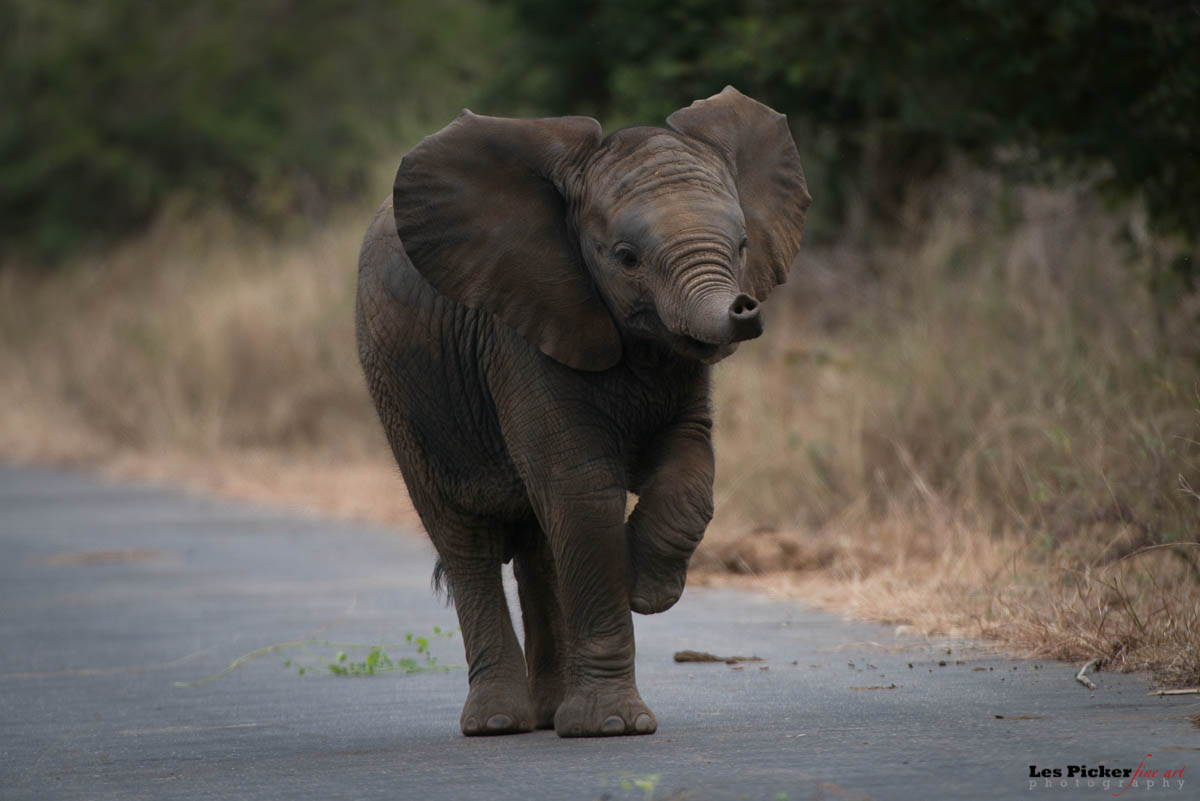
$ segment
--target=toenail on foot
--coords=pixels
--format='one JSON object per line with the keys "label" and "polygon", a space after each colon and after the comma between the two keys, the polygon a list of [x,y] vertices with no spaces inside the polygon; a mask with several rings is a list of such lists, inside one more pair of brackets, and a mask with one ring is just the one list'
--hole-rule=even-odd
{"label": "toenail on foot", "polygon": [[635,721],[635,730],[641,733],[648,733],[653,731],[654,727],[652,719],[648,714],[643,713],[638,715]]}
{"label": "toenail on foot", "polygon": [[463,725],[464,731],[471,733],[475,732],[479,730],[479,725],[477,719],[473,717],[470,717],[465,720]]}
{"label": "toenail on foot", "polygon": [[602,725],[601,730],[603,734],[622,734],[625,730],[625,724],[623,719],[616,715],[607,717]]}
{"label": "toenail on foot", "polygon": [[497,714],[490,717],[487,721],[487,728],[494,731],[499,730],[503,730],[511,728],[513,724],[512,720],[508,715],[502,714]]}

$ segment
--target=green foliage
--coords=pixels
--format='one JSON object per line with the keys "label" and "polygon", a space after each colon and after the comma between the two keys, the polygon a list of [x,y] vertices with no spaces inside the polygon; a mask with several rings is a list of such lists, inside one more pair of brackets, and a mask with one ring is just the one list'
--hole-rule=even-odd
{"label": "green foliage", "polygon": [[[201,686],[222,678],[250,662],[267,655],[293,649],[303,649],[307,652],[317,648],[339,648],[332,661],[325,666],[330,674],[345,677],[356,676],[363,677],[385,672],[400,672],[406,675],[421,672],[447,672],[456,668],[440,664],[430,651],[428,638],[407,633],[403,643],[386,643],[370,646],[353,643],[336,643],[326,640],[318,641],[316,637],[273,644],[239,656],[222,671],[193,681],[177,681],[172,684],[181,688]],[[295,668],[300,677],[312,670],[320,673],[321,667],[288,657],[282,664],[287,669]],[[395,650],[415,647],[416,657],[392,657],[385,649]],[[432,637],[438,639],[452,639],[455,632],[434,625]],[[362,661],[351,661],[346,649],[353,651],[367,650]]]}
{"label": "green foliage", "polygon": [[[445,672],[451,668],[440,665],[430,651],[428,638],[406,632],[404,644],[382,645],[370,647],[362,661],[350,661],[347,652],[343,650],[338,651],[333,661],[326,666],[333,675],[345,677],[357,676],[362,677],[384,672],[401,672],[405,674],[420,672]],[[392,657],[383,649],[386,647],[404,647],[415,648],[417,657]],[[453,638],[453,633],[434,625],[432,637],[437,638]],[[291,667],[291,660],[287,660],[285,667]],[[300,675],[305,674],[302,666],[299,671]],[[361,648],[361,646],[347,646],[353,648]]]}
{"label": "green foliage", "polygon": [[[327,665],[328,670],[334,675],[346,677],[355,676],[371,676],[377,673],[398,671],[407,674],[419,672],[445,672],[451,668],[440,665],[430,651],[428,637],[406,633],[403,647],[414,648],[417,656],[392,658],[384,649],[384,645],[370,647],[362,661],[350,661],[347,652],[341,649],[335,656],[333,662]],[[432,637],[437,638],[451,638],[454,634],[434,625]],[[400,647],[399,643],[388,647]],[[284,666],[291,667],[290,660]],[[305,671],[301,667],[300,676]]]}
{"label": "green foliage", "polygon": [[119,236],[148,221],[168,202],[177,199],[192,207],[218,203],[268,223],[319,215],[329,202],[362,193],[379,155],[445,121],[468,101],[468,87],[477,82],[499,41],[490,29],[504,20],[481,0],[453,0],[432,6],[414,1],[275,0],[147,3],[135,1],[7,0],[0,10],[0,247],[31,250],[35,256],[54,257],[95,238]]}
{"label": "green foliage", "polygon": [[1077,0],[1038,4],[988,0],[816,3],[775,0],[587,0],[572,4],[538,0],[451,0],[441,3],[317,0],[218,0],[197,4],[51,0],[6,0],[0,10],[0,247],[47,259],[135,230],[172,202],[190,210],[217,204],[271,225],[317,218],[330,203],[363,194],[382,153],[396,153],[446,122],[465,104],[501,115],[585,113],[612,125],[661,120],[671,111],[730,83],[790,114],[818,202],[811,231],[855,196],[877,214],[889,215],[911,182],[934,175],[957,151],[1030,174],[1100,176],[1100,187],[1118,197],[1141,195],[1157,227],[1195,237],[1200,228],[1200,160],[1196,154],[1195,108],[1200,108],[1200,15],[1190,3]]}
{"label": "green foliage", "polygon": [[625,772],[620,775],[617,781],[620,788],[627,793],[637,789],[642,791],[644,801],[653,801],[656,790],[661,780],[661,774],[646,774],[642,775]]}
{"label": "green foliage", "polygon": [[527,42],[495,88],[496,94],[556,113],[594,113],[606,120],[660,121],[670,111],[731,84],[789,114],[801,137],[806,164],[819,168],[815,193],[827,208],[839,206],[848,185],[887,210],[910,181],[938,173],[953,152],[964,151],[982,160],[1051,176],[1101,170],[1103,188],[1122,196],[1141,195],[1159,228],[1195,237],[1200,228],[1200,162],[1196,149],[1200,83],[1200,15],[1192,3],[1074,0],[1050,3],[1013,3],[1006,0],[810,3],[752,0],[620,0],[564,4],[543,0],[515,0],[516,16]]}
{"label": "green foliage", "polygon": [[328,665],[329,671],[335,675],[346,677],[353,676],[371,676],[378,672],[400,671],[406,674],[422,671],[444,671],[448,668],[439,666],[436,659],[427,650],[418,652],[424,655],[423,661],[411,657],[392,659],[382,646],[375,646],[370,649],[363,660],[358,662],[349,661],[346,651],[339,651],[334,662]]}

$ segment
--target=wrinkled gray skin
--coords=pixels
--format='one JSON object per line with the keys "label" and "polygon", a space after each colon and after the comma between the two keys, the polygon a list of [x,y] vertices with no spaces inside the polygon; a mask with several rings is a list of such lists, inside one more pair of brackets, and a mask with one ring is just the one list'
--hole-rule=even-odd
{"label": "wrinkled gray skin", "polygon": [[[810,197],[784,117],[729,88],[670,116],[667,128],[628,128],[602,139],[598,123],[585,117],[519,120],[463,115],[404,156],[393,191],[366,234],[360,258],[357,321],[359,352],[371,394],[414,503],[439,555],[461,622],[469,668],[469,694],[460,720],[464,734],[501,734],[553,727],[563,737],[651,733],[658,724],[636,689],[631,610],[646,614],[667,610],[683,592],[688,562],[712,515],[713,458],[708,367],[763,331],[759,303],[784,278],[796,253]],[[501,589],[501,564],[513,559],[526,635],[522,654]],[[636,508],[626,521],[627,490],[639,495]]]}

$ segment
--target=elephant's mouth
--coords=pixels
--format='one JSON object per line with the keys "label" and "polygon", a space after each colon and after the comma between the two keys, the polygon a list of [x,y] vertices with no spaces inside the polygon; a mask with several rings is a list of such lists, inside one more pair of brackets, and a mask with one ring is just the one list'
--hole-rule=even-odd
{"label": "elephant's mouth", "polygon": [[685,358],[711,365],[731,355],[737,348],[738,342],[723,344],[705,342],[688,335],[673,332],[668,329],[654,309],[642,308],[630,317],[628,324],[630,328],[667,345],[676,353]]}
{"label": "elephant's mouth", "polygon": [[737,348],[738,343],[717,344],[707,343],[686,335],[670,334],[670,344],[674,350],[684,356],[701,362],[705,364],[714,364],[732,354]]}

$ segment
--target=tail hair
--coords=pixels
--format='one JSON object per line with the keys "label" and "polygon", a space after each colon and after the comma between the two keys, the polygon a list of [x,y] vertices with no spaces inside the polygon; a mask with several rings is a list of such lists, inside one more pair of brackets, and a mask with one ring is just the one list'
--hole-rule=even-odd
{"label": "tail hair", "polygon": [[452,606],[454,602],[452,587],[446,570],[443,562],[440,558],[436,560],[432,576],[431,584],[435,596],[444,597],[447,606]]}

